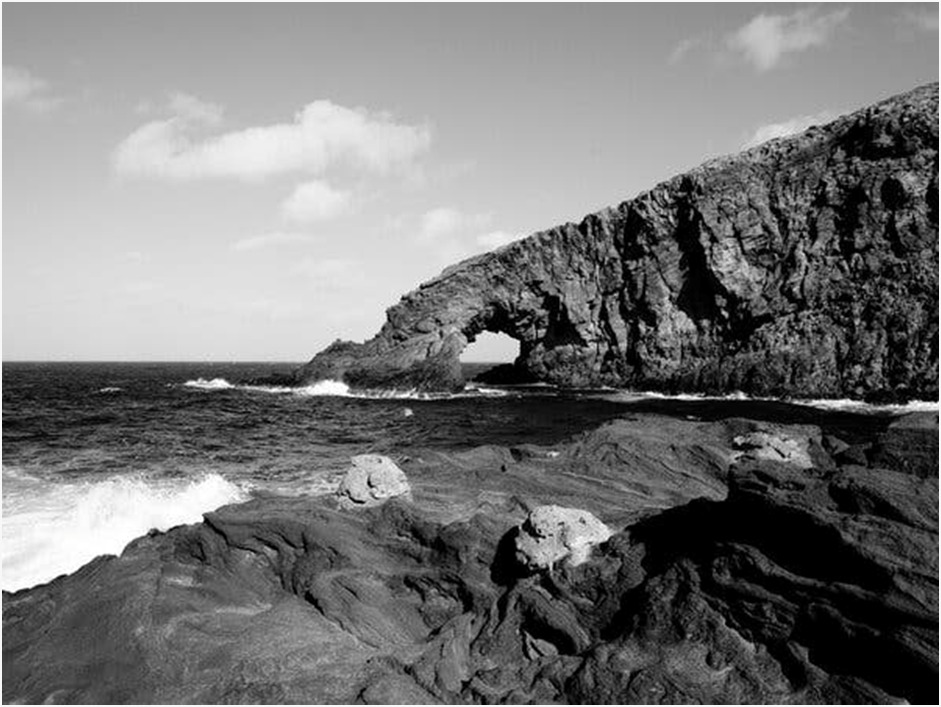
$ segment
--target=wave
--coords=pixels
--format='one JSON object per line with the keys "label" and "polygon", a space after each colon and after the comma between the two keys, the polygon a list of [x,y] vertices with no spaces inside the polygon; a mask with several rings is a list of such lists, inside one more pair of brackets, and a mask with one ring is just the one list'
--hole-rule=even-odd
{"label": "wave", "polygon": [[848,399],[812,399],[810,400],[789,400],[790,403],[824,409],[842,411],[905,414],[915,412],[939,412],[939,401],[912,401],[902,404],[878,404]]}
{"label": "wave", "polygon": [[708,401],[743,401],[793,404],[833,411],[880,414],[902,414],[921,411],[938,411],[939,403],[935,401],[914,401],[904,404],[878,404],[848,399],[805,399],[750,396],[737,390],[724,395],[711,395],[692,393],[669,394],[653,391],[635,391],[611,388],[575,389],[564,389],[544,383],[501,387],[490,387],[470,381],[463,391],[455,393],[422,392],[415,390],[354,390],[344,382],[327,379],[302,387],[234,384],[223,378],[200,379],[185,381],[184,386],[208,391],[235,390],[307,397],[338,397],[375,400],[396,400],[433,401],[489,397],[500,397],[567,393],[624,403],[658,400],[685,402]]}
{"label": "wave", "polygon": [[668,400],[682,402],[695,401],[740,401],[782,403],[833,411],[855,412],[865,414],[906,414],[912,412],[937,412],[939,408],[939,401],[913,401],[903,404],[881,404],[849,399],[811,399],[750,396],[740,391],[736,391],[722,395],[711,395],[690,393],[668,394],[651,391],[617,391],[603,393],[600,397],[617,402],[636,402],[648,400]]}
{"label": "wave", "polygon": [[346,383],[330,379],[322,380],[306,386],[274,386],[243,384],[234,384],[223,378],[207,379],[200,378],[186,381],[182,386],[207,391],[234,390],[306,397],[338,397],[377,400],[395,399],[414,400],[444,400],[483,397],[503,397],[514,395],[511,391],[475,386],[469,386],[463,391],[456,393],[436,393],[413,390],[354,390]]}
{"label": "wave", "polygon": [[210,380],[202,378],[193,380],[189,380],[182,384],[186,387],[204,390],[224,390],[231,389],[236,387],[224,378],[215,378]]}
{"label": "wave", "polygon": [[123,391],[123,388],[114,386],[110,386],[101,388],[96,392],[106,394],[121,392]]}
{"label": "wave", "polygon": [[79,483],[67,483],[44,480],[17,470],[3,468],[3,508],[2,589],[12,591],[47,582],[64,573],[72,572],[99,555],[120,553],[129,542],[153,529],[166,530],[177,525],[199,522],[204,513],[230,503],[247,500],[247,492],[215,473],[193,480],[156,481],[139,478],[110,478],[102,481]]}

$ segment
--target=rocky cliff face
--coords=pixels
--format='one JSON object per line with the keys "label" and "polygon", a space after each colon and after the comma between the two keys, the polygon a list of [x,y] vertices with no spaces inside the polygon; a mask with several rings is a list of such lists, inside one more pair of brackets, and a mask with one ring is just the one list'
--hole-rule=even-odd
{"label": "rocky cliff face", "polygon": [[754,394],[835,397],[889,394],[933,398],[938,394],[938,85],[933,83],[790,138],[776,140],[733,157],[717,159],[617,206],[455,265],[390,307],[382,330],[366,343],[335,342],[296,373],[298,382],[340,378],[353,386],[447,390],[463,386],[458,355],[482,331],[503,332],[520,341],[519,375],[570,386],[605,385],[706,392],[741,390]]}

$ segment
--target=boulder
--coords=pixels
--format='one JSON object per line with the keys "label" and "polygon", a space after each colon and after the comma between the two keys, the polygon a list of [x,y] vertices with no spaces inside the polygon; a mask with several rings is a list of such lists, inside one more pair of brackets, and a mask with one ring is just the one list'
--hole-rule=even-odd
{"label": "boulder", "polygon": [[404,472],[389,457],[372,454],[365,454],[351,457],[351,466],[341,481],[336,492],[341,505],[348,508],[379,505],[389,499],[410,494],[410,485]]}
{"label": "boulder", "polygon": [[748,458],[781,462],[803,469],[811,469],[814,465],[809,452],[809,440],[789,436],[783,433],[769,430],[755,430],[735,437],[732,442],[736,450],[733,454],[733,458]]}
{"label": "boulder", "polygon": [[536,507],[520,526],[516,541],[517,560],[529,569],[551,569],[558,561],[568,560],[569,564],[576,566],[587,560],[593,546],[607,540],[612,534],[606,525],[591,513],[583,510],[552,505]]}

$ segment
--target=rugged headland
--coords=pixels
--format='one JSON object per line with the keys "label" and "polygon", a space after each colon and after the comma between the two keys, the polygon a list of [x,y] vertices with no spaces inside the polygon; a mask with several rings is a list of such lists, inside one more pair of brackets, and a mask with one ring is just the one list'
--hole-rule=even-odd
{"label": "rugged headland", "polygon": [[[626,403],[621,418],[554,445],[483,446],[457,453],[410,447],[393,459],[364,454],[338,472],[336,495],[262,496],[206,514],[204,522],[153,533],[48,584],[3,596],[3,702],[15,703],[938,703],[938,413],[887,416],[828,412],[782,402],[671,401]],[[296,384],[331,378],[362,388],[453,389],[463,385],[458,356],[485,329],[517,337],[522,350],[509,376],[572,386],[597,385],[818,397],[938,396],[938,87],[935,83],[796,136],[706,165],[621,205],[456,265],[391,307],[383,330],[364,344],[336,342],[296,373]]]}
{"label": "rugged headland", "polygon": [[462,387],[459,353],[482,331],[503,332],[520,341],[520,354],[509,377],[572,386],[610,385],[653,390],[719,392],[738,390],[761,396],[938,398],[938,85],[933,83],[792,137],[775,140],[735,156],[715,160],[614,207],[457,264],[402,298],[387,314],[387,324],[366,343],[335,342],[297,372],[298,384],[333,378],[360,388],[450,390]]}
{"label": "rugged headland", "polygon": [[3,598],[3,699],[4,703],[934,703],[938,700],[938,417],[934,412],[895,419],[851,415],[841,430],[805,424],[813,412],[781,408],[792,420],[698,419],[636,412],[554,447],[481,447],[455,454],[415,449],[395,461],[363,459],[344,478],[335,497],[264,497],[206,514],[205,522],[139,538],[118,557],[100,557],[74,574]]}

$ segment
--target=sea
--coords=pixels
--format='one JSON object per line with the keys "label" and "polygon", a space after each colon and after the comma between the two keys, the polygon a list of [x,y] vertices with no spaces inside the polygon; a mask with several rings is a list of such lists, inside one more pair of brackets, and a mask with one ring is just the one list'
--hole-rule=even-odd
{"label": "sea", "polygon": [[[458,394],[354,393],[337,381],[324,381],[302,388],[247,383],[289,374],[297,363],[2,363],[2,590],[12,591],[47,582],[103,554],[119,554],[127,543],[149,531],[200,521],[203,513],[262,494],[330,494],[352,456],[368,452],[394,456],[416,447],[455,451],[482,445],[556,445],[612,419],[629,415],[659,414],[706,421],[735,416],[789,423],[817,424],[849,441],[886,425],[892,416],[914,409],[938,410],[937,402],[879,407],[853,401],[801,401],[757,400],[738,395],[713,398],[606,389],[566,390],[541,385],[500,387],[473,384]],[[467,380],[494,364],[464,364]]]}

